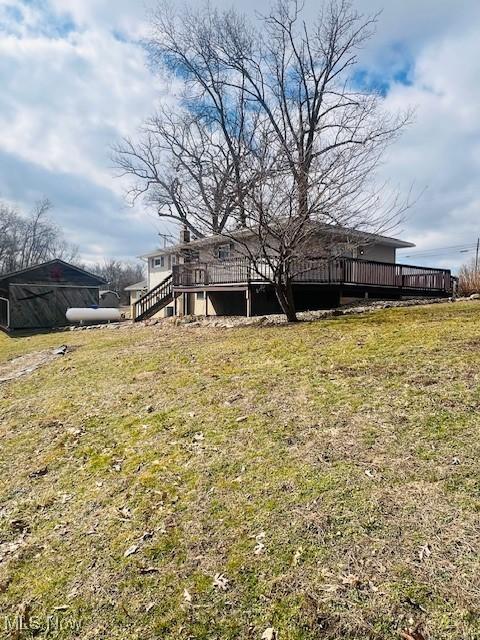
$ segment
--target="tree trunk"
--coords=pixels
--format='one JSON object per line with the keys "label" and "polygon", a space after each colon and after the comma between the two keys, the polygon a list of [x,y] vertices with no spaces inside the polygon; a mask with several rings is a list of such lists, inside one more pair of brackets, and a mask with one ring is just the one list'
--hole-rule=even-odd
{"label": "tree trunk", "polygon": [[299,322],[296,313],[291,282],[287,282],[277,282],[275,285],[275,292],[283,313],[286,315],[288,322]]}

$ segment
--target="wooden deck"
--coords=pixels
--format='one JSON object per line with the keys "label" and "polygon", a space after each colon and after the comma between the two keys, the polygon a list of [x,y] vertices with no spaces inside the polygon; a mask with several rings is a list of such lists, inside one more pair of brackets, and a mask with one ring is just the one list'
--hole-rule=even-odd
{"label": "wooden deck", "polygon": [[[294,266],[294,284],[344,285],[351,287],[375,287],[433,294],[449,294],[452,290],[452,276],[449,270],[363,260],[351,258],[340,258],[329,261],[322,259],[310,259],[298,260]],[[173,287],[179,290],[185,289],[241,285],[247,286],[251,284],[269,281],[272,269],[266,262],[254,266],[247,258],[236,258],[224,261],[180,264],[173,267]]]}

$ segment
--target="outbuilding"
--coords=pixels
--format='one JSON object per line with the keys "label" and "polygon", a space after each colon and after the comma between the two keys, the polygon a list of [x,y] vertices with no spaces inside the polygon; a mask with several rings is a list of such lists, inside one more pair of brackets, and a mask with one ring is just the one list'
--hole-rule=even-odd
{"label": "outbuilding", "polygon": [[106,284],[106,280],[58,258],[45,263],[0,276],[0,327],[6,330],[29,329],[47,329],[67,325],[66,310],[72,307],[90,307],[99,304],[99,288]]}

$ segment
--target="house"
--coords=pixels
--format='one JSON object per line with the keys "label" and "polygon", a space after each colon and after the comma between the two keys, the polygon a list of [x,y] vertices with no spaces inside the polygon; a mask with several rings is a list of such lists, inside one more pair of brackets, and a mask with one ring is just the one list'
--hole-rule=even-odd
{"label": "house", "polygon": [[142,281],[128,286],[124,289],[129,295],[129,302],[131,309],[133,306],[141,297],[147,293],[148,289],[148,283],[147,279]]}
{"label": "house", "polygon": [[[240,248],[247,243],[253,248],[256,239],[250,230],[241,230],[227,240],[222,236],[214,236],[190,241],[188,232],[183,231],[180,243],[142,255],[148,264],[147,293],[134,301],[132,317],[138,321],[154,316],[181,315],[260,315],[279,312],[280,308],[272,286],[268,281],[269,267],[266,262],[254,265]],[[370,297],[393,299],[405,296],[449,296],[452,290],[452,278],[449,270],[398,264],[396,260],[396,249],[412,248],[414,244],[392,237],[325,226],[319,234],[320,239],[315,256],[297,261],[293,290],[297,310],[312,310],[337,306],[353,300]],[[322,256],[318,249],[322,241],[330,247],[329,254],[335,258]]]}
{"label": "house", "polygon": [[148,291],[148,280],[143,280],[143,281],[135,283],[126,287],[125,287],[124,291],[128,293],[129,297],[130,314],[129,317],[133,319],[135,311],[135,305],[137,301],[145,295]]}
{"label": "house", "polygon": [[0,276],[0,328],[5,330],[26,329],[41,329],[52,328],[69,324],[65,315],[68,308],[99,305],[99,291],[101,286],[106,284],[104,279],[59,259],[55,259],[42,264]]}

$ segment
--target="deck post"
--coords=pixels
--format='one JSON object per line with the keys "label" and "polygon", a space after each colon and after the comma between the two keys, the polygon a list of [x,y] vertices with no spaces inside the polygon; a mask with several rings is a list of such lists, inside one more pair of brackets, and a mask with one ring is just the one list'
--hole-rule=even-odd
{"label": "deck post", "polygon": [[246,318],[250,318],[252,314],[251,311],[252,311],[251,306],[251,292],[250,287],[248,287],[245,292],[246,296]]}
{"label": "deck post", "polygon": [[175,295],[175,291],[173,291],[173,305],[174,309],[173,313],[175,317],[176,317],[178,313],[177,302],[178,297]]}
{"label": "deck post", "polygon": [[205,317],[208,317],[209,297],[208,291],[205,291]]}

